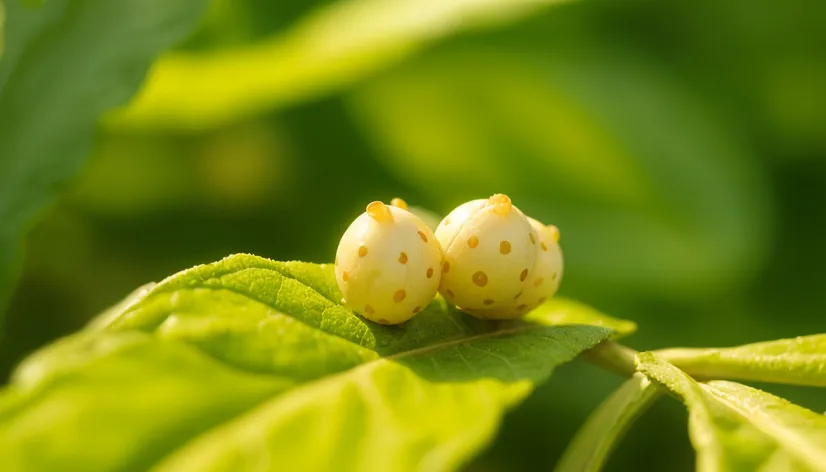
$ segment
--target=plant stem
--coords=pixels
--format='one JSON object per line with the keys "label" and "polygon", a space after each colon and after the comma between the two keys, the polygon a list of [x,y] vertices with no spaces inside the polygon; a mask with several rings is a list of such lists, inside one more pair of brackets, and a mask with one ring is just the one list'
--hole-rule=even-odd
{"label": "plant stem", "polygon": [[630,377],[636,372],[635,363],[635,357],[637,353],[635,350],[612,341],[605,341],[582,353],[581,357],[585,360],[608,371],[616,373],[623,376]]}

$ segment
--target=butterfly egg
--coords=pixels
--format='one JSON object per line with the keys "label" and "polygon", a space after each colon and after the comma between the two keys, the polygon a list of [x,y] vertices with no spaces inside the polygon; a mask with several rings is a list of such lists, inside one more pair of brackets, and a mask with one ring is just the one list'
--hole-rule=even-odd
{"label": "butterfly egg", "polygon": [[457,207],[439,224],[435,234],[444,251],[443,273],[439,291],[450,301],[465,311],[483,318],[511,318],[519,316],[516,309],[522,303],[519,299],[526,285],[526,281],[535,265],[537,254],[537,236],[528,219],[505,195],[497,194],[486,200],[473,200]]}
{"label": "butterfly egg", "polygon": [[537,236],[536,246],[537,254],[535,265],[525,282],[525,288],[519,299],[521,303],[517,307],[517,313],[521,316],[542,303],[557,292],[563,274],[563,261],[561,249],[559,245],[560,232],[555,226],[547,226],[532,218],[528,218],[534,232]]}
{"label": "butterfly egg", "polygon": [[384,324],[399,324],[409,319],[429,304],[436,295],[440,279],[441,249],[432,232],[421,220],[398,204],[389,206],[379,202],[372,202],[367,207],[367,211],[355,219],[345,232],[339,244],[336,255],[335,272],[337,283],[348,305],[366,318]]}

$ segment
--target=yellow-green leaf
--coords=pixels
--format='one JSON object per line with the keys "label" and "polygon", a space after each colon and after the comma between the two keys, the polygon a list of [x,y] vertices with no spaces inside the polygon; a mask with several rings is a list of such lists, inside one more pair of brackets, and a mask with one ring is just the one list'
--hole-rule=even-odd
{"label": "yellow-green leaf", "polygon": [[689,435],[698,455],[698,471],[732,471],[777,470],[782,465],[787,470],[822,471],[826,462],[826,417],[759,390],[729,381],[712,381],[700,384],[679,369],[650,353],[640,353],[637,358],[638,369],[684,402],[689,410]]}
{"label": "yellow-green leaf", "polygon": [[21,365],[0,399],[0,463],[14,471],[87,470],[235,471],[256,468],[286,470],[455,470],[491,441],[505,411],[515,405],[560,364],[613,335],[630,332],[635,325],[603,315],[581,304],[561,299],[547,302],[522,320],[503,322],[482,321],[448,307],[440,297],[403,326],[384,326],[367,321],[340,304],[332,266],[293,262],[277,262],[249,255],[235,255],[215,263],[192,268],[140,290],[96,320],[86,330],[35,353]]}
{"label": "yellow-green leaf", "polygon": [[555,468],[556,472],[595,472],[601,470],[611,451],[615,448],[631,425],[658,397],[658,389],[648,378],[641,374],[635,374],[597,408],[579,430]]}
{"label": "yellow-green leaf", "polygon": [[763,342],[728,348],[676,348],[657,351],[658,356],[694,376],[705,378],[723,378],[826,387],[826,334],[819,334],[794,338]]}

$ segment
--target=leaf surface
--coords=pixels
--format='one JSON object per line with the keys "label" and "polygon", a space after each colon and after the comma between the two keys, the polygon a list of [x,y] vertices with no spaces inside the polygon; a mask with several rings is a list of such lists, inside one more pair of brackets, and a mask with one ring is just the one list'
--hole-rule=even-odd
{"label": "leaf surface", "polygon": [[640,353],[638,357],[638,369],[684,402],[689,410],[689,435],[698,455],[698,471],[729,471],[780,470],[822,471],[826,465],[826,416],[813,412],[770,394],[741,384],[725,381],[696,382],[681,370],[662,360],[652,353]]}
{"label": "leaf surface", "polygon": [[682,348],[668,349],[657,351],[657,356],[671,363],[691,375],[706,378],[726,378],[767,382],[826,387],[826,333],[808,336],[763,342],[728,348],[694,349]]}
{"label": "leaf surface", "polygon": [[385,326],[366,321],[341,304],[332,266],[293,262],[277,262],[249,255],[235,255],[215,263],[192,268],[140,290],[90,324],[86,330],[37,352],[22,364],[0,399],[0,462],[13,465],[14,470],[45,470],[69,464],[81,470],[167,470],[171,471],[274,470],[454,470],[492,440],[504,411],[514,406],[560,364],[613,335],[632,332],[634,324],[608,317],[578,303],[561,299],[549,301],[520,321],[485,322],[448,307],[440,297],[403,326]]}

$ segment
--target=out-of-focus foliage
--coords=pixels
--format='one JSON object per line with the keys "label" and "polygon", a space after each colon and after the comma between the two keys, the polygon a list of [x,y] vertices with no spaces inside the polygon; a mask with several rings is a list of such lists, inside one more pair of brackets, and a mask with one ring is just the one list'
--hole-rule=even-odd
{"label": "out-of-focus foliage", "polygon": [[[120,1],[98,0],[53,0],[42,6],[27,5],[17,0],[8,3],[8,38],[0,47],[2,58],[0,62],[0,310],[5,310],[8,293],[13,285],[20,262],[19,251],[21,232],[28,228],[31,220],[76,171],[90,152],[93,133],[99,116],[108,109],[123,104],[137,88],[148,66],[158,53],[186,36],[200,16],[205,2],[201,0]],[[4,23],[4,10],[0,4],[0,26]]]}
{"label": "out-of-focus foliage", "polygon": [[170,54],[159,61],[145,88],[132,106],[111,118],[114,126],[208,128],[242,118],[247,115],[324,94],[350,84],[373,71],[398,61],[441,37],[466,29],[483,27],[519,18],[547,4],[558,3],[564,0],[406,0],[343,0],[314,12],[280,34],[250,44],[219,51],[179,52]]}
{"label": "out-of-focus foliage", "polygon": [[522,320],[494,324],[452,309],[440,297],[402,326],[383,326],[365,320],[338,302],[342,298],[331,265],[277,262],[249,255],[238,255],[181,272],[141,291],[95,321],[90,328],[34,354],[21,365],[11,386],[0,392],[0,462],[12,470],[98,470],[221,471],[252,470],[276,459],[270,470],[454,470],[491,441],[506,409],[519,403],[536,384],[549,378],[554,368],[614,334],[628,334],[635,324],[607,317],[583,305],[562,300],[548,301]]}
{"label": "out-of-focus foliage", "polygon": [[[560,226],[567,267],[561,293],[585,300],[607,312],[637,321],[643,329],[628,342],[635,348],[734,345],[822,332],[826,307],[826,212],[826,30],[822,24],[826,6],[822,1],[757,2],[736,0],[724,2],[573,2],[534,9],[494,25],[434,36],[386,62],[378,63],[328,79],[322,64],[307,69],[321,74],[304,84],[285,83],[306,94],[287,100],[248,96],[243,115],[149,118],[136,127],[112,121],[101,127],[90,161],[62,199],[31,229],[22,280],[9,311],[8,335],[0,347],[5,372],[27,352],[85,324],[89,318],[136,287],[189,266],[237,252],[250,252],[282,260],[331,261],[340,234],[368,201],[396,197],[443,214],[459,202],[499,191],[510,192],[518,206]],[[493,448],[468,467],[474,470],[550,470],[589,412],[619,386],[619,380],[580,365],[560,367],[554,377],[508,416]],[[338,1],[227,0],[214,2],[199,31],[169,57],[226,57],[283,39],[328,12],[343,8]],[[637,423],[607,463],[607,470],[629,470],[644,456],[653,470],[693,470],[693,453],[684,429],[685,411],[674,401],[661,401]],[[760,386],[816,411],[826,411],[824,395],[812,389]],[[211,77],[203,68],[178,89],[183,103],[193,97],[219,104],[223,96],[198,94],[199,76]],[[252,75],[282,78],[273,63],[259,61]]]}
{"label": "out-of-focus foliage", "polygon": [[[765,190],[736,131],[707,111],[698,98],[686,93],[654,66],[623,50],[562,52],[537,41],[543,47],[499,47],[494,43],[481,50],[461,46],[445,52],[435,52],[368,84],[353,97],[354,106],[388,165],[410,184],[422,186],[446,201],[461,202],[464,195],[488,195],[498,191],[508,193],[529,214],[562,227],[567,258],[577,261],[567,276],[577,284],[600,283],[622,290],[650,291],[663,295],[696,295],[700,292],[728,290],[754,262],[762,259],[768,236]],[[652,134],[653,124],[668,122],[669,127]]]}

